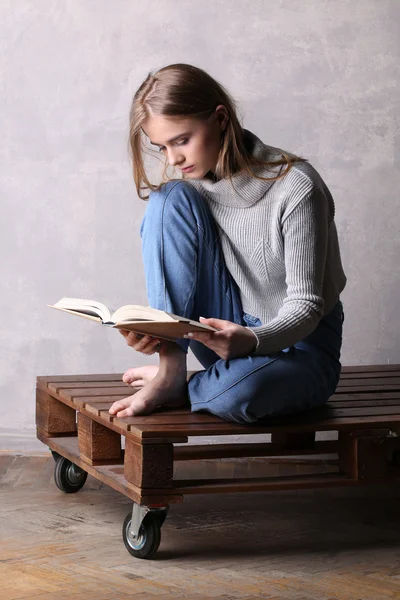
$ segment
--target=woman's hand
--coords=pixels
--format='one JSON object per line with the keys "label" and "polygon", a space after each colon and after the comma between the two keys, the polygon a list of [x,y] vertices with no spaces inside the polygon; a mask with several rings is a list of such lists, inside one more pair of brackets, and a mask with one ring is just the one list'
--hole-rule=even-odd
{"label": "woman's hand", "polygon": [[151,355],[158,352],[159,348],[162,343],[160,339],[156,338],[146,335],[138,334],[129,330],[119,329],[120,332],[124,337],[128,345],[133,348],[137,351],[147,355]]}
{"label": "woman's hand", "polygon": [[208,319],[200,317],[200,322],[219,330],[216,332],[192,332],[184,337],[195,340],[202,343],[212,350],[223,359],[227,360],[250,355],[255,349],[257,345],[257,340],[254,334],[247,328],[229,321],[212,318]]}

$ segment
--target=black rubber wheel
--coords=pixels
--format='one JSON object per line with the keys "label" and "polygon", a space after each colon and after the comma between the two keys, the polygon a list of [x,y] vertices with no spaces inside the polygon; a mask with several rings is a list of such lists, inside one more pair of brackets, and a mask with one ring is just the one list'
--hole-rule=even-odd
{"label": "black rubber wheel", "polygon": [[157,551],[161,541],[161,527],[159,515],[151,512],[147,513],[143,521],[137,538],[133,538],[130,534],[130,527],[132,516],[131,511],[125,518],[122,531],[124,544],[129,553],[136,558],[147,559],[152,558]]}
{"label": "black rubber wheel", "polygon": [[56,462],[61,458],[62,458],[60,454],[59,454],[55,451],[50,449],[52,456],[55,462]]}
{"label": "black rubber wheel", "polygon": [[160,526],[161,528],[166,518],[168,513],[168,509],[163,509],[161,510],[152,510],[152,515],[157,518]]}
{"label": "black rubber wheel", "polygon": [[87,477],[87,473],[82,469],[67,459],[62,457],[61,457],[56,461],[54,475],[55,483],[60,490],[66,493],[74,493],[80,490],[86,482]]}

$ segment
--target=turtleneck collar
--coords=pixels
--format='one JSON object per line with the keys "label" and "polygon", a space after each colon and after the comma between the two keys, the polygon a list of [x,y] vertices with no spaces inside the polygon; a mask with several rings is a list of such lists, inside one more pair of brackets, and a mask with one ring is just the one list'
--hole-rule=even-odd
{"label": "turtleneck collar", "polygon": [[[216,181],[210,178],[194,179],[189,181],[210,200],[223,205],[234,206],[245,208],[251,206],[260,200],[274,183],[273,181],[264,181],[256,178],[246,173],[240,173],[232,176],[232,182],[227,178]],[[248,130],[243,129],[244,137],[244,141],[246,148],[251,155],[266,161],[272,161],[281,158],[281,153],[279,149],[268,146],[261,141],[258,137]],[[271,178],[275,177],[279,173],[281,166],[274,169],[257,169],[256,173],[264,177]]]}

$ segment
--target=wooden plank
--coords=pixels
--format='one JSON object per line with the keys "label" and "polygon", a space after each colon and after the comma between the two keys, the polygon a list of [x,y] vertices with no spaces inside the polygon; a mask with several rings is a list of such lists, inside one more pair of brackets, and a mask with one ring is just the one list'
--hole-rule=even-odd
{"label": "wooden plank", "polygon": [[400,376],[391,376],[393,377],[373,378],[347,378],[339,381],[338,387],[351,386],[359,387],[361,391],[366,386],[379,386],[379,388],[383,390],[389,385],[394,385],[400,388]]}
{"label": "wooden plank", "polygon": [[[105,403],[99,410],[96,405],[91,406],[88,403],[84,409],[91,414],[96,415],[102,421],[116,424],[127,433],[130,432],[132,424],[133,425],[149,424],[147,420],[147,416],[143,416],[119,418],[109,413],[109,408],[111,404]],[[158,419],[153,423],[157,424],[167,425],[170,424],[197,424],[196,419],[191,423],[190,416],[184,415],[172,416],[167,413],[162,413]],[[218,421],[211,421],[211,423],[216,422],[220,422]],[[201,424],[203,421],[199,421]]]}
{"label": "wooden plank", "polygon": [[101,381],[113,381],[122,380],[123,373],[116,373],[114,374],[98,374],[64,375],[38,376],[37,379],[39,381],[46,384],[56,382],[74,382]]}
{"label": "wooden plank", "polygon": [[[291,475],[271,477],[219,478],[173,480],[172,492],[184,495],[189,494],[227,493],[250,492],[280,490],[303,489],[311,489],[325,487],[336,487],[340,486],[348,487],[362,484],[362,480],[354,480],[334,472],[322,473],[324,474]],[[165,495],[165,489],[141,489],[143,494]],[[121,467],[109,468],[120,475],[122,471]]]}
{"label": "wooden plank", "polygon": [[233,423],[226,427],[222,424],[218,426],[205,424],[201,426],[195,425],[154,425],[149,427],[144,425],[130,426],[130,430],[134,435],[143,440],[155,437],[167,437],[183,435],[190,436],[208,435],[209,436],[243,434],[249,434],[283,432],[346,430],[369,428],[391,428],[400,425],[400,415],[389,415],[385,416],[340,418],[300,418],[296,421],[288,418],[280,421],[276,419],[268,425],[248,425],[244,426]]}
{"label": "wooden plank", "polygon": [[388,384],[384,386],[380,386],[368,385],[367,384],[355,388],[354,386],[348,385],[341,386],[336,389],[335,394],[336,395],[344,393],[350,393],[357,389],[362,392],[367,392],[376,393],[382,391],[400,391],[400,385],[394,385]]}
{"label": "wooden plank", "polygon": [[340,378],[341,381],[349,379],[358,378],[368,379],[369,378],[383,378],[400,377],[400,369],[397,371],[376,371],[372,372],[354,373],[341,373]]}
{"label": "wooden plank", "polygon": [[[100,389],[72,388],[68,388],[60,390],[59,396],[64,399],[68,400],[73,401],[77,398],[84,396],[86,397],[101,396],[116,396],[114,395],[121,396],[121,387],[119,386],[104,389],[104,394],[100,393]],[[127,394],[123,397],[128,397],[133,394],[133,393],[129,387],[127,387]]]}
{"label": "wooden plank", "polygon": [[85,403],[85,408],[86,412],[95,414],[99,416],[100,416],[101,412],[108,412],[109,408],[112,406],[115,401],[114,399],[105,402],[101,401],[95,402],[90,401],[90,402]]}
{"label": "wooden plank", "polygon": [[[394,399],[392,400],[370,400],[342,401],[338,401],[333,404],[332,408],[338,409],[351,408],[362,408],[373,407],[396,406],[400,409],[400,399]],[[328,402],[328,407],[330,404]]]}
{"label": "wooden plank", "polygon": [[325,473],[327,474],[287,476],[262,478],[244,478],[232,480],[217,479],[213,480],[206,479],[192,480],[174,480],[173,491],[183,495],[196,494],[219,493],[230,493],[262,491],[302,489],[310,489],[343,486],[351,486],[361,483],[336,473]]}
{"label": "wooden plank", "polygon": [[[149,415],[130,417],[124,418],[123,421],[128,427],[139,425],[149,425],[188,424],[197,424],[201,427],[201,424],[226,424],[230,425],[230,423],[220,417],[207,413],[201,413],[191,412],[188,408],[184,414],[178,414],[173,410],[160,412]],[[100,409],[100,413],[108,412],[108,408],[106,406],[105,409]],[[88,410],[91,405],[87,405]],[[96,410],[97,406],[93,408]]]}
{"label": "wooden plank", "polygon": [[329,454],[337,453],[338,443],[336,440],[315,442],[314,448],[302,449],[301,451],[284,447],[278,444],[268,443],[257,443],[253,442],[245,443],[229,443],[200,445],[174,446],[174,461],[198,460],[230,458],[257,457],[274,457],[306,455]]}
{"label": "wooden plank", "polygon": [[64,383],[57,382],[51,383],[50,381],[47,385],[48,389],[52,392],[58,393],[62,390],[67,389],[96,389],[98,388],[106,390],[108,388],[113,387],[111,388],[119,387],[123,390],[128,390],[129,392],[132,388],[127,384],[123,382],[109,381],[102,381],[84,382],[78,381],[80,382],[62,382]]}
{"label": "wooden plank", "polygon": [[377,364],[375,365],[368,365],[346,366],[342,366],[342,373],[358,373],[382,371],[384,372],[391,371],[400,371],[400,364],[385,364],[383,365]]}
{"label": "wooden plank", "polygon": [[386,392],[382,392],[378,391],[372,394],[369,392],[361,392],[341,394],[331,396],[328,402],[328,406],[329,404],[347,400],[376,400],[376,401],[388,399],[396,399],[400,400],[400,392],[392,392],[394,391]]}
{"label": "wooden plank", "polygon": [[117,395],[113,396],[83,396],[78,398],[74,398],[73,405],[77,407],[77,409],[86,408],[89,404],[94,406],[98,404],[107,403],[113,404],[115,401],[126,398],[126,394],[118,396]]}
{"label": "wooden plank", "polygon": [[327,411],[327,418],[350,417],[360,416],[363,417],[373,416],[396,415],[400,415],[400,408],[398,405],[392,406],[378,406],[376,404],[367,407],[357,408],[332,408]]}

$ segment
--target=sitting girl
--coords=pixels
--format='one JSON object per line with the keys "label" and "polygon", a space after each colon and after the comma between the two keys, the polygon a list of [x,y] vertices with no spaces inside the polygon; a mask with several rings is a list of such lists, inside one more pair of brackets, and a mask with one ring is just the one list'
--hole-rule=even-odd
{"label": "sitting girl", "polygon": [[[130,140],[133,158],[134,179],[139,197],[149,199],[141,229],[143,258],[149,306],[209,324],[218,331],[194,333],[175,343],[123,331],[127,344],[146,355],[159,351],[159,366],[152,365],[128,369],[122,380],[138,389],[135,394],[112,405],[109,413],[122,417],[150,413],[160,406],[190,405],[192,411],[207,411],[223,418],[241,423],[253,423],[265,418],[309,409],[324,404],[334,392],[340,376],[343,312],[340,296],[346,282],[342,267],[334,216],[334,201],[324,181],[306,160],[270,146],[240,125],[233,100],[220,84],[201,69],[185,64],[173,64],[149,75],[135,94],[130,115]],[[143,150],[147,138],[165,156],[164,182],[157,185],[150,183],[144,167]],[[187,380],[186,359],[189,346],[204,368]],[[166,171],[169,165],[181,171],[181,178],[168,178]]]}

